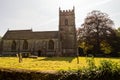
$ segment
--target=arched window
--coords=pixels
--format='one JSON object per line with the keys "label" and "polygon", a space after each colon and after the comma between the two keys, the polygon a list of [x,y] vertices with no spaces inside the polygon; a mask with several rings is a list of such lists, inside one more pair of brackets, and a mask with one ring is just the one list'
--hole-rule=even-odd
{"label": "arched window", "polygon": [[53,40],[49,40],[49,44],[48,48],[51,50],[54,50],[54,41]]}
{"label": "arched window", "polygon": [[23,50],[27,50],[28,48],[28,44],[27,40],[24,40],[23,45]]}
{"label": "arched window", "polygon": [[12,41],[11,50],[16,50],[16,44],[15,40]]}
{"label": "arched window", "polygon": [[65,19],[65,25],[68,25],[68,19]]}

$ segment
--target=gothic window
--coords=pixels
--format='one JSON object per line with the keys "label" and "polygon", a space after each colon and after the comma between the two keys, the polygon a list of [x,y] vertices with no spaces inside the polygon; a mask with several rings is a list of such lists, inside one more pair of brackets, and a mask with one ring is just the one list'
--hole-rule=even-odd
{"label": "gothic window", "polygon": [[49,44],[48,48],[51,50],[54,50],[54,41],[53,40],[49,40]]}
{"label": "gothic window", "polygon": [[43,43],[42,47],[45,48],[47,47],[47,42],[46,41],[42,41],[42,45]]}
{"label": "gothic window", "polygon": [[68,19],[65,19],[65,25],[68,25]]}
{"label": "gothic window", "polygon": [[24,40],[23,45],[23,50],[27,50],[28,48],[28,44],[27,40]]}
{"label": "gothic window", "polygon": [[14,39],[12,42],[11,50],[16,50],[16,43]]}

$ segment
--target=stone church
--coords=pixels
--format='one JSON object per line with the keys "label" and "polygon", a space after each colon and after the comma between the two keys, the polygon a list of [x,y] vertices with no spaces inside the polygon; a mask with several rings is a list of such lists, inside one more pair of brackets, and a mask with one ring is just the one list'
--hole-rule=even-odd
{"label": "stone church", "polygon": [[5,55],[6,54],[13,55],[18,53],[18,51],[22,53],[31,53],[32,55],[45,56],[75,56],[76,54],[77,49],[76,46],[76,36],[75,19],[75,11],[74,6],[72,10],[61,10],[59,7],[59,30],[57,31],[42,31],[35,32],[31,30],[33,29],[27,30],[8,30],[2,38],[1,45],[1,54]]}

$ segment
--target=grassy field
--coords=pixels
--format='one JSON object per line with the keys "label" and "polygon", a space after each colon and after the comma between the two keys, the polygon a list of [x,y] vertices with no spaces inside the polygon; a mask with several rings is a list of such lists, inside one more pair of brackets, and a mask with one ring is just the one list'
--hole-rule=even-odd
{"label": "grassy field", "polygon": [[[0,57],[0,68],[9,68],[18,69],[33,70],[41,71],[44,70],[42,71],[49,70],[71,70],[73,69],[78,70],[76,69],[81,68],[87,66],[86,60],[90,58],[83,57],[79,57],[79,64],[77,64],[77,58],[73,57],[38,57],[37,59],[27,58],[23,58],[23,59],[22,63],[20,63],[18,62],[18,58],[16,57]],[[101,60],[110,60],[116,62],[120,64],[120,59],[118,58],[94,58],[95,64],[98,66],[99,65]]]}

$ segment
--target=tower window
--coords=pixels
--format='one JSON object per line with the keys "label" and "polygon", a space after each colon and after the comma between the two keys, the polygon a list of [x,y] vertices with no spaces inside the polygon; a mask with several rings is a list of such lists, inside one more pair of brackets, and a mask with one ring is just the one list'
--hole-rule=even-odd
{"label": "tower window", "polygon": [[68,19],[65,19],[65,25],[68,25]]}

